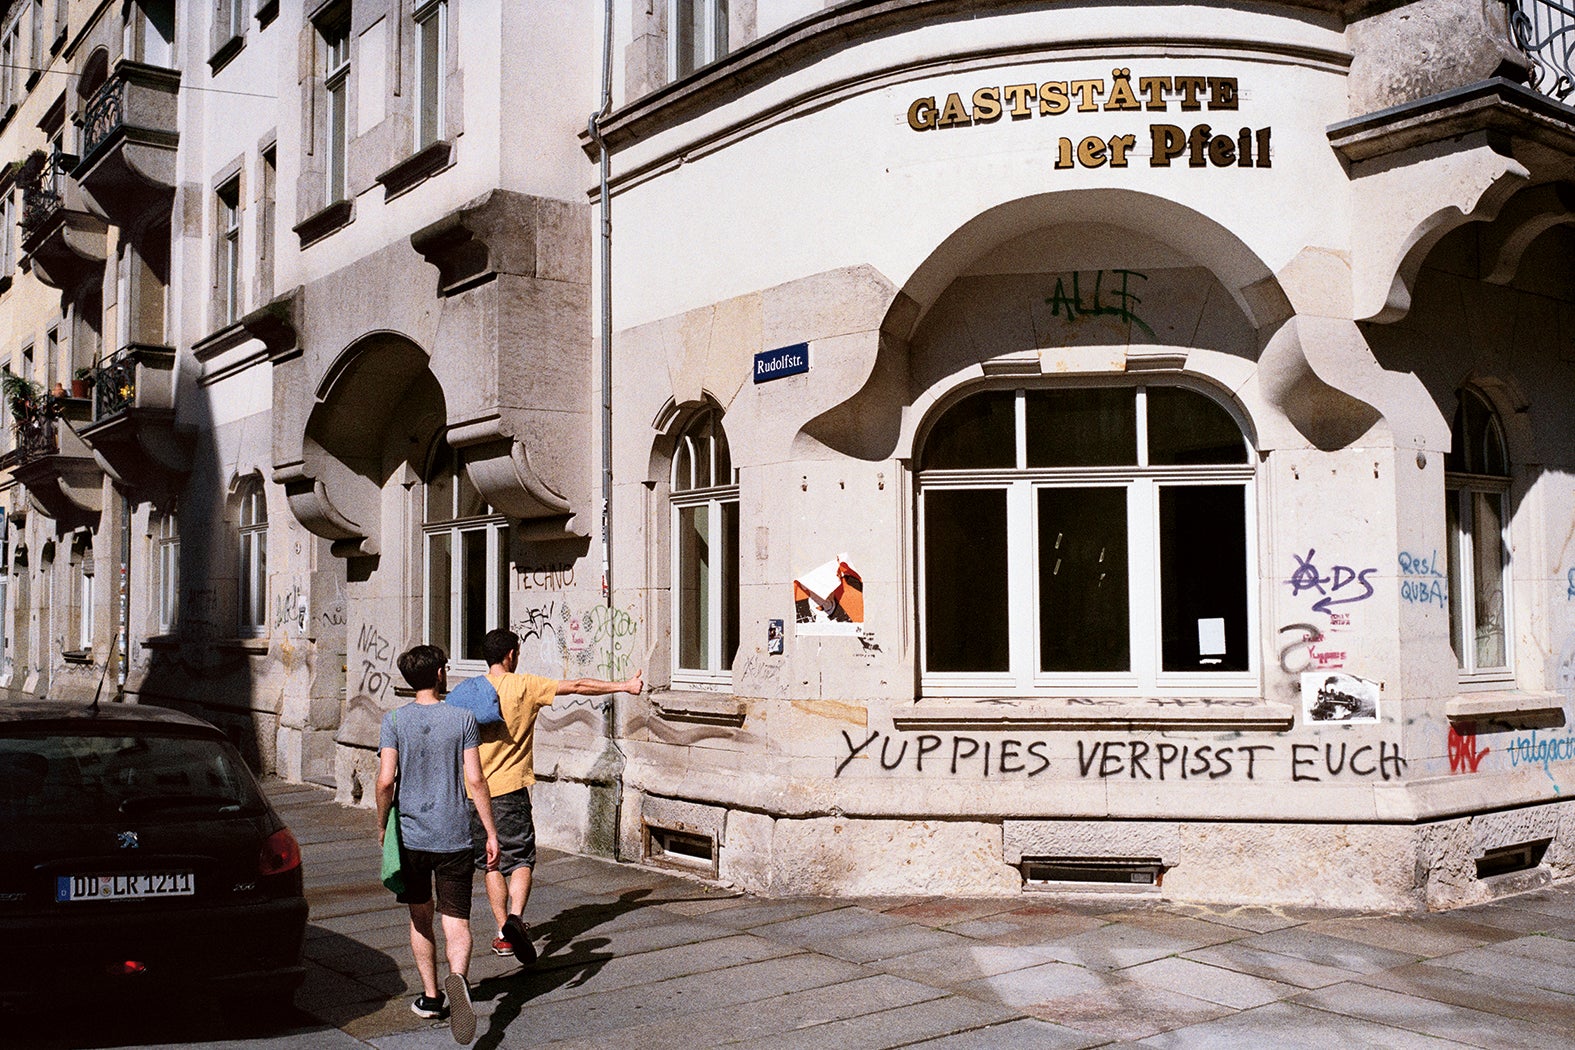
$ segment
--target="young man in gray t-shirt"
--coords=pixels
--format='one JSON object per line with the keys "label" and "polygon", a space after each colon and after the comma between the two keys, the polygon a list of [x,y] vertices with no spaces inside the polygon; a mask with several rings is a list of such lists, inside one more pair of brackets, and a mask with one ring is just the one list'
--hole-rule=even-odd
{"label": "young man in gray t-shirt", "polygon": [[[396,898],[409,908],[411,946],[424,991],[410,1007],[420,1017],[437,1018],[449,1014],[455,1040],[468,1044],[475,1036],[475,1021],[466,977],[471,950],[472,844],[466,786],[486,832],[485,854],[495,865],[499,848],[489,795],[478,756],[479,730],[471,712],[440,702],[447,658],[438,646],[419,645],[401,654],[396,663],[416,695],[414,701],[385,715],[380,729],[380,760],[376,791],[380,830],[397,795],[405,891]],[[449,972],[442,992],[438,991],[433,911],[441,915]]]}

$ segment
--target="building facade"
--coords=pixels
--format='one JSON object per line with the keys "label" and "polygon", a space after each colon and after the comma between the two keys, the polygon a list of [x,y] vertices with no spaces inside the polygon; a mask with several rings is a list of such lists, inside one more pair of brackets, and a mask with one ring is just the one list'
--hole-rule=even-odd
{"label": "building facade", "polygon": [[189,706],[234,731],[261,767],[368,805],[378,717],[401,699],[393,656],[420,640],[444,645],[455,677],[480,671],[480,634],[507,623],[521,635],[523,669],[558,677],[647,675],[647,695],[563,702],[541,716],[535,800],[545,843],[693,870],[769,894],[1127,892],[1201,901],[1448,906],[1524,888],[1574,869],[1575,493],[1568,484],[1575,371],[1575,119],[1563,39],[1573,16],[1545,0],[1255,4],[1198,8],[931,0],[566,2],[38,3],[5,8],[6,272],[0,318],[9,353],[5,653],[13,687]]}

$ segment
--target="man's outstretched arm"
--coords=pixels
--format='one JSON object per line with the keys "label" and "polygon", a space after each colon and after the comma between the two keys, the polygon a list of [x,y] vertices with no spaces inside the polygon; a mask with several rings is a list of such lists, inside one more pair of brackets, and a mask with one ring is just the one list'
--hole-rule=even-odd
{"label": "man's outstretched arm", "polygon": [[623,692],[638,696],[643,690],[643,670],[639,670],[628,680],[620,682],[613,682],[597,679],[587,678],[557,681],[555,695],[600,695]]}

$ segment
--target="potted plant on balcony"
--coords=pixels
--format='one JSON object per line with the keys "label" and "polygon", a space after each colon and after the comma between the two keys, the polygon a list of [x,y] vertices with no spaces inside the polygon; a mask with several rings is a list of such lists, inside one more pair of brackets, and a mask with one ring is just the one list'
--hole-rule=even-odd
{"label": "potted plant on balcony", "polygon": [[61,416],[62,401],[33,380],[5,371],[0,373],[0,394],[9,409],[18,447],[25,455],[29,448],[37,450],[54,444],[53,421]]}
{"label": "potted plant on balcony", "polygon": [[81,367],[76,370],[73,377],[71,388],[71,397],[76,398],[85,398],[89,396],[93,378],[93,369],[89,367]]}

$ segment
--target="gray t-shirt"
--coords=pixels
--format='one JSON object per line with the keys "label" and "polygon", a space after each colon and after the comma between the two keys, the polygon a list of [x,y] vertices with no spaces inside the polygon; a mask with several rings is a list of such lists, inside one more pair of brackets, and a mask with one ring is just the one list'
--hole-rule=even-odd
{"label": "gray t-shirt", "polygon": [[381,724],[380,747],[398,750],[397,800],[403,846],[408,849],[445,853],[471,849],[469,805],[464,782],[464,750],[479,746],[479,731],[474,717],[468,710],[442,703],[420,704],[413,702],[385,715]]}

